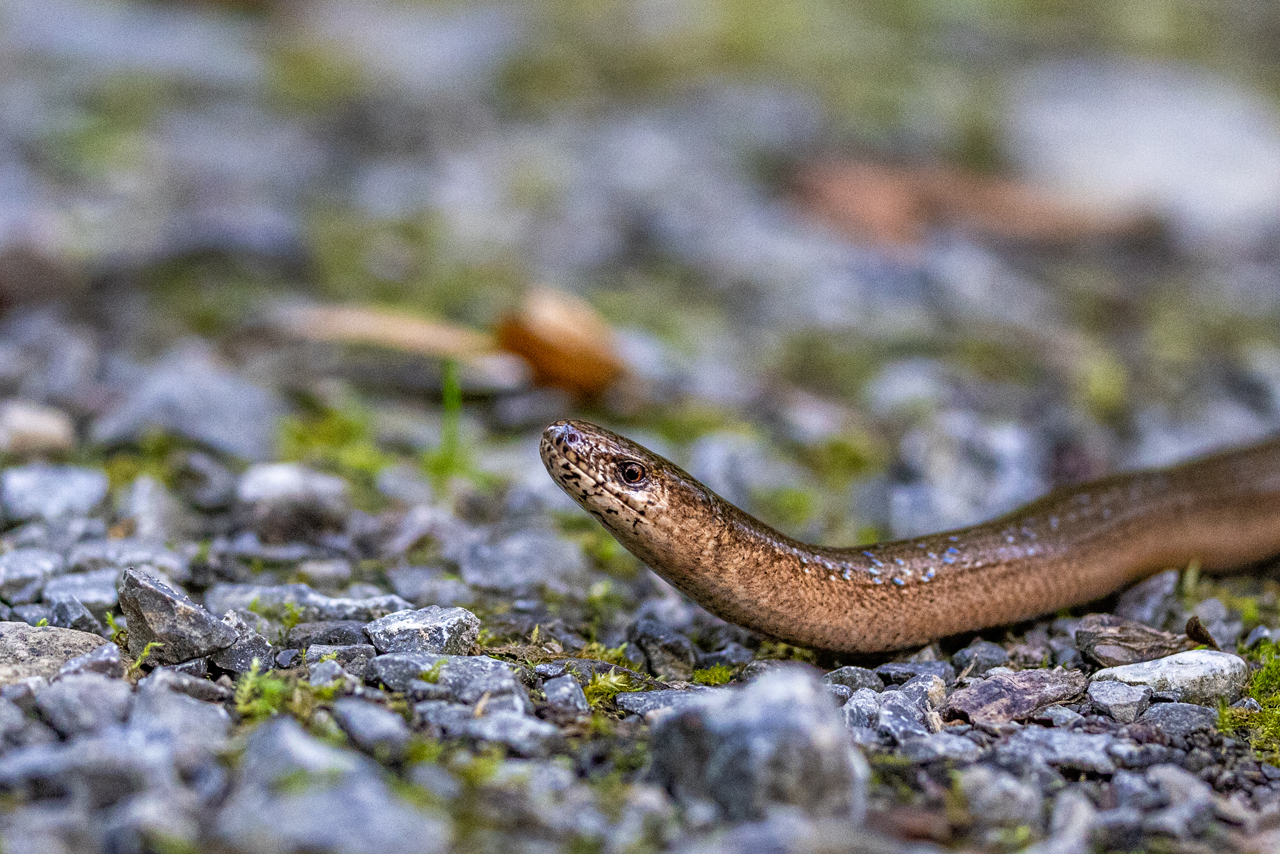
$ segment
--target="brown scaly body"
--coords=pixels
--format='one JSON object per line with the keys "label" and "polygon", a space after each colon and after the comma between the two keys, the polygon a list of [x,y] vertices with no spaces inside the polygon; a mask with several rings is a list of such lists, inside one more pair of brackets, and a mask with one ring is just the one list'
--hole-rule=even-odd
{"label": "brown scaly body", "polygon": [[786,537],[719,497],[674,464],[621,436],[585,422],[565,421],[548,426],[541,443],[542,460],[556,483],[605,525],[629,551],[704,607],[731,622],[792,643],[840,652],[871,653],[920,645],[944,636],[1010,623],[1102,597],[1159,570],[1198,561],[1208,571],[1232,570],[1280,553],[1280,439],[1163,469],[1122,474],[1054,492],[1009,514],[975,526],[912,539],[845,549],[812,546]]}

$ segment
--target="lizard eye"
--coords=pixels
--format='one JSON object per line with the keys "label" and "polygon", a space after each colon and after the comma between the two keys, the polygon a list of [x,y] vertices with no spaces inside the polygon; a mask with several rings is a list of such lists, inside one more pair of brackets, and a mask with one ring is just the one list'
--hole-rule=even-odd
{"label": "lizard eye", "polygon": [[633,486],[642,482],[646,476],[646,471],[644,467],[638,463],[631,461],[622,463],[619,467],[619,472],[620,476],[625,483]]}

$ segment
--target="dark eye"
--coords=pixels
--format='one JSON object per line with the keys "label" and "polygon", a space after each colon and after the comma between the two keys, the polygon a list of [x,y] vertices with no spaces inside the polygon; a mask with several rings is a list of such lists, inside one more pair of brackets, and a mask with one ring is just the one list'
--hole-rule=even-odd
{"label": "dark eye", "polygon": [[623,481],[629,485],[634,485],[638,484],[644,480],[646,476],[646,471],[644,467],[638,463],[634,462],[624,462],[619,467],[619,473]]}

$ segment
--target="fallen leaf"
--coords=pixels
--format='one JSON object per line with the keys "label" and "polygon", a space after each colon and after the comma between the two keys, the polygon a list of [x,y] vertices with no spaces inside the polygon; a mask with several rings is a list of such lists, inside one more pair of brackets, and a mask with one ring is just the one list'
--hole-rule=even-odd
{"label": "fallen leaf", "polygon": [[581,397],[597,397],[624,373],[624,367],[613,347],[613,330],[586,301],[549,287],[529,290],[518,313],[505,317],[498,327],[497,336],[501,347],[526,359],[533,368],[535,382],[563,389]]}

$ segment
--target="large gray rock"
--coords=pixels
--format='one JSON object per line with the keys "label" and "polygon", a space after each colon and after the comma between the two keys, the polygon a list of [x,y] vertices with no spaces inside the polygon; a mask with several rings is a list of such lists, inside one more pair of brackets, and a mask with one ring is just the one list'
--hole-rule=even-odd
{"label": "large gray rock", "polygon": [[188,597],[154,578],[134,570],[127,570],[122,574],[119,590],[120,604],[128,623],[128,645],[131,653],[139,657],[151,643],[158,642],[164,646],[153,647],[148,660],[154,663],[173,664],[209,655],[231,646],[240,637],[235,628],[215,618],[210,612],[191,601]]}
{"label": "large gray rock", "polygon": [[109,483],[106,475],[101,470],[78,467],[36,463],[23,466],[9,468],[0,473],[0,498],[5,518],[12,521],[49,520],[88,515],[101,507],[106,497]]}
{"label": "large gray rock", "polygon": [[1136,686],[1143,685],[1158,693],[1171,693],[1184,702],[1206,705],[1214,705],[1221,701],[1233,702],[1241,696],[1249,675],[1248,665],[1241,657],[1232,654],[1208,650],[1193,650],[1150,661],[1103,669],[1093,675],[1094,682],[1112,680]]}
{"label": "large gray rock", "polygon": [[860,818],[865,806],[868,767],[849,742],[843,725],[822,684],[807,673],[784,671],[764,676],[739,691],[717,692],[699,703],[660,720],[652,734],[653,775],[684,804],[713,803],[726,818],[736,821],[763,816],[771,804],[792,804],[813,815]]}
{"label": "large gray rock", "polygon": [[257,533],[264,542],[277,543],[308,539],[326,531],[341,530],[351,509],[348,485],[342,478],[312,470],[294,463],[255,464],[242,475],[237,487],[237,514],[243,524]]}
{"label": "large gray rock", "polygon": [[434,605],[418,610],[397,612],[369,623],[364,629],[379,653],[400,652],[423,652],[443,654],[466,655],[479,633],[480,621],[473,613],[461,608],[443,608]]}
{"label": "large gray rock", "polygon": [[282,717],[263,724],[249,736],[233,791],[213,821],[213,835],[219,842],[236,851],[283,854],[323,851],[335,854],[432,854],[448,850],[452,832],[445,822],[403,802],[388,785],[379,766],[359,753],[338,750],[309,735],[292,718]]}
{"label": "large gray rock", "polygon": [[128,388],[126,396],[115,408],[98,419],[92,426],[91,437],[96,444],[107,445],[136,443],[150,432],[158,430],[190,440],[217,451],[249,460],[264,460],[272,455],[284,406],[276,396],[220,365],[208,347],[184,343],[148,370],[141,381]]}
{"label": "large gray rock", "polygon": [[0,685],[7,685],[31,677],[51,678],[70,660],[94,651],[103,644],[103,637],[70,629],[51,627],[33,627],[22,623],[0,622]]}

